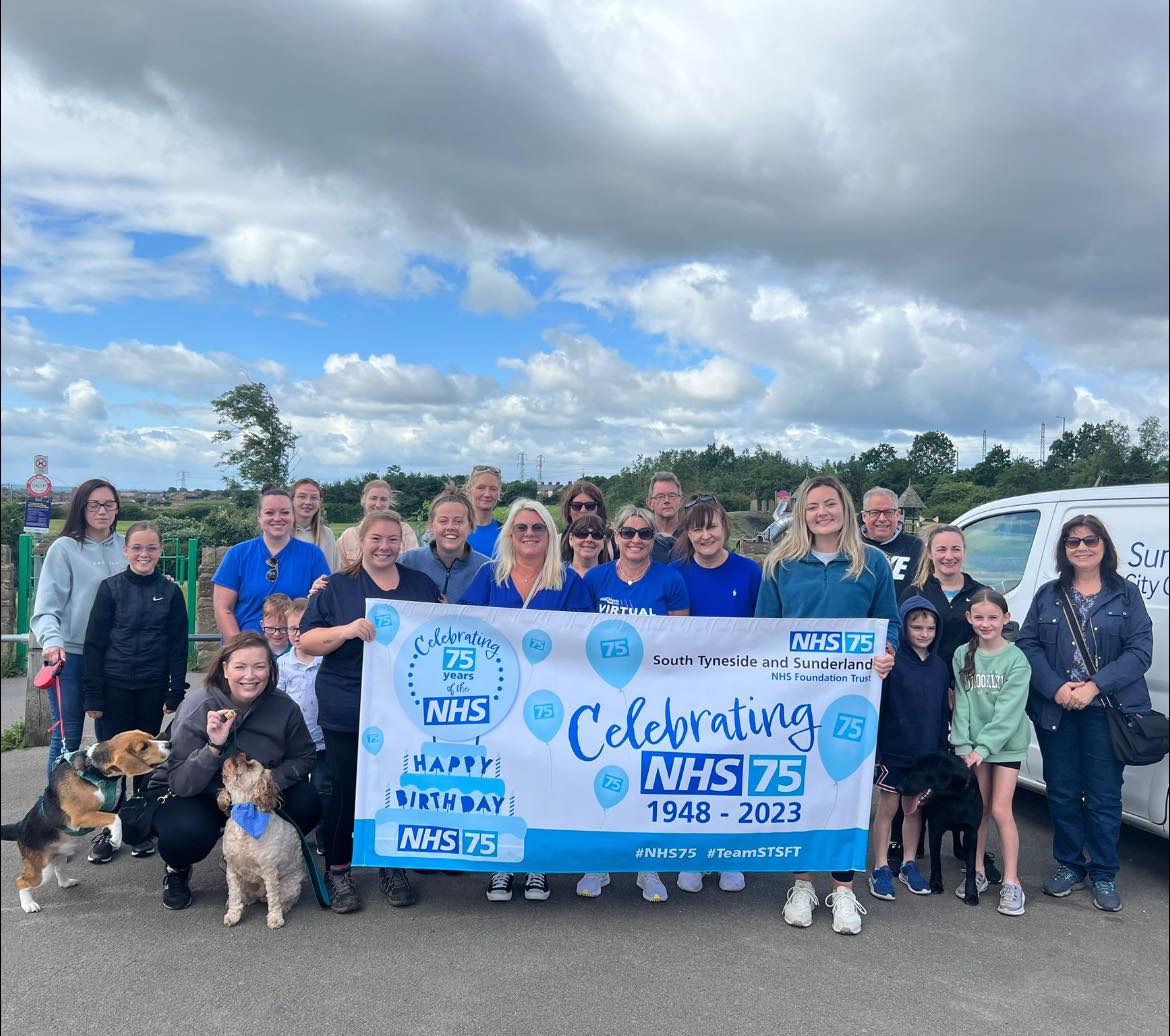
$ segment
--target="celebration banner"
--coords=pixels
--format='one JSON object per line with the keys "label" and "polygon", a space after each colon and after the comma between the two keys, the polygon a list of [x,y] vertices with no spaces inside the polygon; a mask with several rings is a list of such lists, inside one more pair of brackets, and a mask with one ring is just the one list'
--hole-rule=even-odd
{"label": "celebration banner", "polygon": [[560,872],[666,870],[814,871],[864,869],[881,683],[872,670],[872,657],[885,649],[885,620],[758,620],[580,614],[370,601],[366,604],[377,638],[365,646],[353,860],[356,865],[464,870]]}

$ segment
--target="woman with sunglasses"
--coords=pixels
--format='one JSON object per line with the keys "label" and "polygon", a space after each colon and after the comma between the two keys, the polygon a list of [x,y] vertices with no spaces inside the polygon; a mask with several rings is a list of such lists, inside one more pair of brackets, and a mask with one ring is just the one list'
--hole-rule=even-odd
{"label": "woman with sunglasses", "polygon": [[593,514],[599,517],[603,525],[608,525],[608,515],[603,495],[599,487],[587,480],[578,480],[569,486],[562,497],[560,506],[563,527],[568,528],[574,520],[588,514]]}
{"label": "woman with sunglasses", "polygon": [[494,510],[499,502],[502,488],[502,478],[500,469],[490,465],[476,465],[472,469],[464,488],[472,502],[474,510],[474,527],[468,537],[472,549],[491,558],[501,530],[500,524],[494,517]]}
{"label": "woman with sunglasses", "polygon": [[213,577],[213,608],[218,629],[225,639],[234,637],[240,630],[261,630],[263,602],[272,594],[282,593],[294,599],[307,596],[317,578],[330,575],[329,563],[319,546],[293,538],[294,506],[289,490],[276,486],[265,486],[260,492],[256,515],[261,535],[229,548]]}
{"label": "woman with sunglasses", "polygon": [[575,572],[583,578],[591,569],[614,560],[611,533],[597,513],[584,513],[570,521],[561,538],[561,557],[570,564]]}
{"label": "woman with sunglasses", "polygon": [[[551,515],[541,502],[522,498],[513,502],[499,535],[494,562],[480,568],[467,591],[458,603],[471,606],[562,611],[592,612],[592,604],[580,577],[562,561]],[[488,901],[505,902],[512,900],[514,875],[507,872],[492,873],[486,893]],[[545,873],[528,873],[523,894],[527,900],[543,901],[549,899],[550,891]]]}
{"label": "woman with sunglasses", "polygon": [[[1028,713],[1033,721],[1042,756],[1048,806],[1053,826],[1053,854],[1058,866],[1042,887],[1046,895],[1062,898],[1092,882],[1094,907],[1116,913],[1123,906],[1114,880],[1120,864],[1117,848],[1121,828],[1123,767],[1112,751],[1103,695],[1124,712],[1146,712],[1152,707],[1145,676],[1151,665],[1153,646],[1152,624],[1139,588],[1119,576],[1117,550],[1102,520],[1086,513],[1065,521],[1054,552],[1058,578],[1038,588],[1017,642],[1032,668]],[[1089,657],[1083,654],[1077,640],[1083,643]]]}
{"label": "woman with sunglasses", "polygon": [[[862,542],[852,499],[842,483],[834,476],[816,476],[805,481],[797,491],[792,512],[795,517],[786,535],[767,557],[756,609],[756,617],[797,619],[840,618],[875,618],[888,620],[886,651],[873,657],[873,670],[883,681],[892,669],[901,626],[896,603],[892,569],[883,552]],[[842,934],[859,934],[863,909],[852,890],[853,870],[833,872],[834,890],[825,900],[833,912],[833,931]],[[789,890],[783,913],[785,923],[795,927],[810,927],[814,908],[819,904],[810,873],[796,873],[793,887]]]}
{"label": "woman with sunglasses", "polygon": [[[615,522],[622,553],[617,560],[594,568],[586,574],[585,585],[598,612],[613,614],[670,615],[689,615],[689,601],[684,581],[677,568],[652,561],[655,536],[654,520],[651,511],[634,505],[626,505],[619,510]],[[639,872],[635,880],[646,901],[656,903],[665,902],[669,896],[658,872]],[[592,872],[584,875],[577,884],[577,895],[594,899],[610,881],[609,873]]]}
{"label": "woman with sunglasses", "polygon": [[48,699],[52,723],[47,768],[50,772],[64,751],[75,751],[80,745],[84,724],[84,641],[92,607],[101,582],[127,568],[123,539],[115,530],[121,502],[113,485],[102,479],[89,479],[78,487],[70,502],[61,534],[49,545],[39,576],[30,627],[42,649],[45,666],[59,666],[60,710],[55,689],[50,688]]}

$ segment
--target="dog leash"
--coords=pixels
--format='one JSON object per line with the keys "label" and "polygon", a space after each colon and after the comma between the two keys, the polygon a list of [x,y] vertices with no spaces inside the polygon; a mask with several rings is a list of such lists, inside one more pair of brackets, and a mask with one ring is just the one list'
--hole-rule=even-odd
{"label": "dog leash", "polygon": [[330,909],[331,902],[328,890],[323,876],[317,867],[313,850],[309,845],[306,837],[292,817],[282,807],[277,807],[276,814],[290,824],[297,835],[299,840],[303,859],[308,872],[310,883],[319,906],[323,909]]}

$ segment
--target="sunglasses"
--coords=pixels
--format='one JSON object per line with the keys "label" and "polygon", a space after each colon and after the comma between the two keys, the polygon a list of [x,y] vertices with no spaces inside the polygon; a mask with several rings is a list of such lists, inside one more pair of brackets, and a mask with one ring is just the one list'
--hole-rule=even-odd
{"label": "sunglasses", "polygon": [[602,530],[589,528],[576,531],[571,531],[570,535],[578,538],[587,539],[585,538],[601,541],[605,540],[607,534]]}
{"label": "sunglasses", "polygon": [[582,502],[572,501],[569,505],[570,510],[576,512],[585,511],[591,513],[597,510],[600,505],[595,501]]}
{"label": "sunglasses", "polygon": [[542,523],[534,523],[530,524],[524,523],[515,523],[512,528],[513,533],[524,535],[530,532],[534,535],[539,536],[544,535],[547,531],[547,527]]}
{"label": "sunglasses", "polygon": [[279,577],[279,567],[277,558],[269,557],[266,562],[267,569],[265,577],[269,583],[275,583]]}
{"label": "sunglasses", "polygon": [[716,496],[709,494],[698,494],[688,500],[684,506],[684,510],[689,510],[698,504],[707,503],[717,503]]}
{"label": "sunglasses", "polygon": [[653,539],[655,534],[653,529],[645,528],[636,529],[629,527],[623,527],[618,530],[618,535],[625,540],[633,540],[635,537],[641,540],[648,541]]}
{"label": "sunglasses", "polygon": [[1068,549],[1074,549],[1082,544],[1091,549],[1096,548],[1101,542],[1101,537],[1095,534],[1091,534],[1082,537],[1074,536],[1067,536],[1064,541],[1064,546]]}

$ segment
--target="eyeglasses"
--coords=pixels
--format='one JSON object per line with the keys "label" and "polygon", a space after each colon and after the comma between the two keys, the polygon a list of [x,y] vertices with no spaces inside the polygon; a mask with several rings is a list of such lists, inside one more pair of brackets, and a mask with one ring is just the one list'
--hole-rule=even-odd
{"label": "eyeglasses", "polygon": [[97,501],[89,500],[86,505],[86,510],[89,512],[105,511],[110,512],[116,511],[118,506],[116,501]]}
{"label": "eyeglasses", "polygon": [[702,503],[717,503],[716,496],[709,494],[698,494],[688,500],[684,506],[684,510],[689,510],[695,506]]}
{"label": "eyeglasses", "polygon": [[618,535],[625,540],[633,540],[635,537],[641,540],[648,541],[653,539],[655,534],[654,529],[644,528],[637,529],[630,527],[623,527],[618,530]]}
{"label": "eyeglasses", "polygon": [[1101,542],[1101,537],[1094,534],[1090,534],[1082,537],[1074,536],[1067,536],[1064,541],[1064,546],[1068,549],[1074,549],[1082,544],[1091,549],[1096,548]]}
{"label": "eyeglasses", "polygon": [[148,555],[160,554],[162,549],[161,545],[130,545],[125,548],[130,554],[137,555],[145,554]]}
{"label": "eyeglasses", "polygon": [[277,558],[273,557],[269,557],[266,562],[267,569],[265,577],[269,583],[275,583],[279,577],[279,566]]}
{"label": "eyeglasses", "polygon": [[682,500],[682,495],[680,492],[656,493],[649,498],[651,502],[660,502],[670,500]]}
{"label": "eyeglasses", "polygon": [[261,629],[263,633],[270,636],[282,634],[290,632],[290,627],[265,626],[261,625]]}
{"label": "eyeglasses", "polygon": [[873,519],[884,517],[888,519],[893,519],[899,512],[899,508],[888,508],[886,509],[875,509],[867,510],[862,512],[863,516]]}
{"label": "eyeglasses", "polygon": [[577,531],[570,530],[570,535],[574,537],[585,539],[587,538],[603,542],[606,538],[606,533],[602,530],[588,528]]}
{"label": "eyeglasses", "polygon": [[291,635],[299,635],[300,631],[300,626],[291,626],[291,625],[286,628],[287,633]]}
{"label": "eyeglasses", "polygon": [[547,527],[542,523],[534,523],[530,524],[524,523],[515,523],[512,528],[513,533],[524,535],[530,532],[536,536],[543,536],[547,531]]}
{"label": "eyeglasses", "polygon": [[569,507],[571,511],[576,512],[584,511],[590,513],[596,511],[600,505],[594,500],[581,502],[575,501],[570,502]]}

